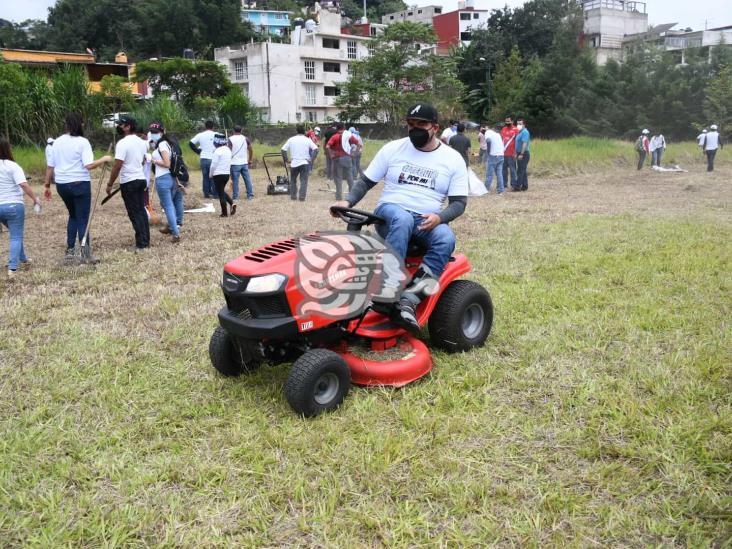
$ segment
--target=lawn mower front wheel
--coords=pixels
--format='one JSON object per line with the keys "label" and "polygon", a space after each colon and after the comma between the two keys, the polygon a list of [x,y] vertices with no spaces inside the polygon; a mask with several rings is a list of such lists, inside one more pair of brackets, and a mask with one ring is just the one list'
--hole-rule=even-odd
{"label": "lawn mower front wheel", "polygon": [[209,345],[209,356],[213,366],[221,374],[228,377],[232,377],[253,371],[261,365],[261,361],[249,356],[241,344],[237,344],[230,334],[219,325],[214,331],[211,337]]}
{"label": "lawn mower front wheel", "polygon": [[344,359],[335,352],[324,349],[314,349],[306,352],[295,361],[292,366],[284,387],[285,396],[294,411],[306,417],[313,417],[323,412],[335,409],[340,405],[349,391],[351,383],[351,377],[350,370]]}

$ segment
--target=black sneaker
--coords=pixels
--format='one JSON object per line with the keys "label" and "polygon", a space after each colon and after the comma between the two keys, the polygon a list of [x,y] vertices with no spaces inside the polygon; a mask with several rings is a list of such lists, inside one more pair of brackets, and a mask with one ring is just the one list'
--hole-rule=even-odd
{"label": "black sneaker", "polygon": [[416,332],[420,330],[420,326],[417,320],[416,313],[416,307],[409,299],[402,297],[396,307],[394,320],[403,327],[408,329],[411,331]]}

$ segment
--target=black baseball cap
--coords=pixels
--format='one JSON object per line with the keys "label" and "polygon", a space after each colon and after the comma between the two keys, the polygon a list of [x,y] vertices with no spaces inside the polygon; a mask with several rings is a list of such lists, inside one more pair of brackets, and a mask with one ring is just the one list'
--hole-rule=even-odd
{"label": "black baseball cap", "polygon": [[438,121],[438,112],[431,104],[425,103],[417,103],[408,109],[405,119],[422,120],[437,123]]}
{"label": "black baseball cap", "polygon": [[117,125],[129,125],[134,128],[137,126],[136,121],[134,118],[128,115],[123,114],[118,117]]}

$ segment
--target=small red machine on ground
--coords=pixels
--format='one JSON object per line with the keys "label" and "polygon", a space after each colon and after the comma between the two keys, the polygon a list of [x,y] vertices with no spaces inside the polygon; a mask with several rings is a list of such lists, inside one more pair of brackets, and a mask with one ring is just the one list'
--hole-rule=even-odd
{"label": "small red machine on ground", "polygon": [[[427,374],[432,368],[431,354],[424,343],[393,322],[388,315],[375,311],[368,300],[360,307],[355,306],[364,293],[348,293],[355,283],[366,284],[362,270],[342,260],[341,265],[333,263],[333,242],[327,238],[328,233],[314,233],[303,237],[279,241],[248,252],[225,265],[222,286],[227,305],[219,311],[219,325],[210,339],[209,352],[213,366],[223,375],[236,376],[253,371],[264,362],[293,362],[284,389],[286,398],[295,411],[305,416],[312,416],[337,407],[346,396],[352,383],[367,386],[403,386]],[[435,292],[420,303],[417,313],[420,326],[428,325],[431,344],[446,351],[459,352],[483,345],[492,328],[493,308],[489,293],[477,283],[458,278],[472,269],[465,255],[455,253],[442,274]],[[360,234],[361,227],[385,221],[375,214],[349,208],[332,208],[348,225],[348,231]],[[411,244],[405,264],[410,274],[417,269],[424,251]],[[313,271],[303,266],[302,256],[309,253],[330,267]],[[340,311],[335,317],[332,313],[334,308]]]}

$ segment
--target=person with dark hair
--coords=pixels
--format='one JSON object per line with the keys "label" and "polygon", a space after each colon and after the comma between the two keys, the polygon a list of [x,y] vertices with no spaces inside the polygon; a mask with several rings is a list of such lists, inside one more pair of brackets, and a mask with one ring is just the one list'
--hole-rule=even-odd
{"label": "person with dark hair", "polygon": [[26,256],[23,243],[24,231],[25,210],[23,198],[23,192],[33,200],[36,211],[40,211],[40,200],[28,184],[23,170],[14,160],[10,144],[6,138],[0,136],[0,223],[8,228],[9,234],[9,257],[7,265],[7,277],[13,279],[20,264],[29,264],[29,260]]}
{"label": "person with dark hair", "polygon": [[123,136],[117,143],[115,150],[115,160],[106,189],[108,196],[112,194],[113,184],[119,175],[120,182],[120,190],[127,212],[135,233],[135,243],[137,251],[149,248],[150,242],[148,215],[145,208],[145,192],[147,188],[147,183],[144,172],[144,165],[148,149],[148,143],[136,135],[137,124],[134,118],[127,115],[120,115],[117,125],[117,134]]}
{"label": "person with dark hair", "polygon": [[319,127],[316,127],[307,131],[305,135],[315,144],[317,148],[313,153],[309,168],[309,174],[311,174],[314,168],[315,162],[319,152],[320,139],[320,135],[321,131]]}
{"label": "person with dark hair", "polygon": [[202,189],[204,198],[218,198],[217,192],[213,182],[209,176],[212,156],[215,148],[213,142],[214,137],[216,133],[214,130],[214,124],[212,120],[205,121],[205,130],[197,134],[190,140],[189,145],[192,150],[200,157],[200,167],[202,175]]}
{"label": "person with dark hair", "polygon": [[253,155],[252,145],[250,140],[242,134],[242,128],[239,124],[234,127],[234,132],[229,138],[232,153],[231,166],[231,173],[233,192],[232,200],[237,201],[239,194],[239,189],[238,180],[241,175],[245,185],[248,201],[254,198],[252,182],[249,170],[249,163]]}
{"label": "person with dark hair", "polygon": [[516,146],[517,178],[517,186],[513,187],[514,191],[528,191],[528,178],[527,169],[530,159],[530,133],[526,127],[524,118],[517,118],[517,125],[518,133],[516,136]]}
{"label": "person with dark hair", "polygon": [[[336,200],[342,200],[342,180],[346,179],[348,186],[349,193],[353,186],[353,182],[352,164],[350,156],[350,145],[358,145],[359,141],[357,137],[351,135],[346,144],[343,143],[343,136],[345,128],[344,123],[338,122],[335,125],[336,133],[331,137],[326,146],[327,155],[328,153],[333,161],[334,179],[336,190]],[[344,149],[344,145],[348,147],[348,150]]]}
{"label": "person with dark hair", "polygon": [[505,123],[500,133],[503,141],[504,159],[502,170],[503,179],[506,189],[510,185],[512,189],[516,187],[517,183],[516,162],[516,146],[515,139],[518,132],[511,115],[505,116]]}
{"label": "person with dark hair", "polygon": [[[50,183],[55,180],[56,188],[68,211],[66,250],[64,260],[69,263],[75,259],[75,250],[77,239],[80,245],[86,232],[90,211],[92,196],[90,171],[113,159],[108,154],[95,161],[91,144],[83,135],[83,117],[78,113],[73,112],[66,115],[66,132],[55,140],[51,148],[45,180],[46,197],[50,198]],[[90,250],[90,238],[87,234],[86,250],[80,250],[80,255],[87,255],[86,259],[91,261]]]}
{"label": "person with dark hair", "polygon": [[291,176],[290,187],[290,197],[292,201],[298,199],[298,177],[300,178],[299,201],[305,201],[307,193],[307,188],[311,162],[318,149],[317,145],[305,135],[305,129],[303,125],[297,125],[296,130],[297,134],[289,138],[281,149],[282,156],[285,163],[288,163],[288,154],[289,152],[290,172]]}
{"label": "person with dark hair", "polygon": [[456,127],[456,133],[449,139],[449,145],[458,152],[463,158],[467,168],[469,165],[469,157],[471,145],[471,141],[464,133],[465,129],[465,125],[459,122]]}
{"label": "person with dark hair", "polygon": [[[228,140],[224,134],[216,133],[213,142],[215,149],[212,156],[209,176],[215,185],[221,206],[221,217],[233,216],[236,212],[237,207],[225,189],[228,182],[231,170],[231,164],[232,152],[228,145]],[[227,207],[230,206],[230,215]]]}
{"label": "person with dark hair", "polygon": [[183,218],[183,194],[179,188],[177,180],[170,172],[170,165],[172,149],[171,139],[165,132],[163,125],[157,122],[152,122],[149,127],[150,140],[154,143],[154,150],[152,154],[152,163],[155,167],[155,186],[162,208],[166,214],[167,226],[159,230],[164,234],[171,234],[171,242],[176,243],[180,242],[180,229]]}
{"label": "person with dark hair", "polygon": [[326,162],[326,177],[327,179],[335,181],[335,175],[334,162],[327,149],[327,145],[331,138],[336,134],[338,130],[336,129],[335,124],[331,124],[323,133],[324,139],[323,143],[324,149],[324,154]]}
{"label": "person with dark hair", "polygon": [[[417,307],[434,287],[450,259],[456,244],[455,236],[448,223],[463,214],[467,204],[468,186],[468,171],[459,153],[439,140],[438,112],[431,104],[419,103],[407,110],[406,122],[409,129],[408,137],[390,142],[381,148],[364,172],[362,178],[353,188],[345,201],[336,202],[333,206],[354,207],[379,181],[384,180],[383,191],[374,213],[386,221],[376,225],[376,230],[404,262],[411,239],[427,247],[422,263],[413,275],[412,280],[400,297],[395,314],[396,321],[413,330],[419,330],[416,314]],[[446,199],[448,204],[442,207]]]}

